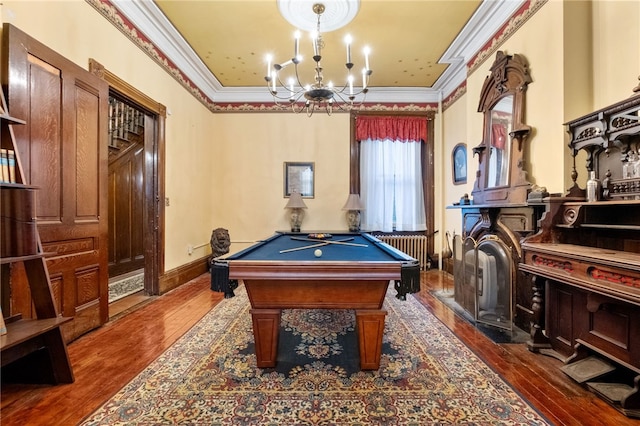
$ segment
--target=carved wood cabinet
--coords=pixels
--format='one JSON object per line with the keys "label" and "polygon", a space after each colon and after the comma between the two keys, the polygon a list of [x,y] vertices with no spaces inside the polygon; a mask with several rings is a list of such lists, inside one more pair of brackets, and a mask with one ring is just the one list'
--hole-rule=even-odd
{"label": "carved wood cabinet", "polygon": [[[538,230],[537,223],[541,213],[541,206],[532,206],[523,204],[487,205],[476,205],[460,206],[462,218],[462,233],[461,237],[463,247],[456,249],[456,258],[454,268],[454,299],[464,310],[477,316],[477,309],[480,304],[478,299],[483,295],[473,283],[476,279],[474,271],[469,270],[470,261],[468,253],[478,251],[473,249],[489,244],[502,247],[506,258],[505,264],[496,269],[496,279],[505,278],[505,287],[511,288],[508,305],[512,325],[528,333],[532,319],[531,302],[532,297],[530,280],[516,268],[521,258],[520,240],[524,237],[533,234]],[[485,273],[489,280],[494,280]],[[502,319],[502,324],[509,324]],[[495,253],[488,253],[495,257]],[[498,325],[486,322],[490,325]]]}
{"label": "carved wood cabinet", "polygon": [[454,300],[480,324],[505,330],[512,334],[529,330],[533,313],[530,307],[532,285],[518,269],[521,257],[520,239],[538,231],[537,224],[542,207],[528,204],[529,195],[534,189],[526,173],[526,153],[532,128],[525,121],[526,90],[531,81],[528,62],[523,55],[498,51],[480,92],[478,112],[483,114],[482,141],[473,148],[474,157],[479,158],[471,200],[450,206],[461,210],[462,220],[462,235],[454,243]]}
{"label": "carved wood cabinet", "polygon": [[574,184],[565,197],[545,198],[546,210],[540,222],[540,232],[522,241],[523,257],[519,269],[532,277],[534,318],[529,349],[554,356],[564,361],[563,371],[629,416],[640,417],[640,195],[635,188],[639,177],[622,174],[640,147],[640,92],[631,97],[613,105],[565,124],[571,137],[570,148],[574,157],[583,149],[587,155],[585,169],[604,179],[594,201],[586,202],[586,191],[576,184],[577,170],[572,173]]}

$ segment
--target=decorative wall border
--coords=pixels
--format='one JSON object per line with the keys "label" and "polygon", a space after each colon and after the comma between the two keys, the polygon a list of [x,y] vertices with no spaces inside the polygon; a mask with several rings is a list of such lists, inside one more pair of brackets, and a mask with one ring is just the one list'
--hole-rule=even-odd
{"label": "decorative wall border", "polygon": [[[274,105],[268,105],[263,102],[249,103],[230,103],[217,104],[205,94],[161,51],[146,37],[114,6],[110,0],[85,0],[161,67],[167,71],[181,85],[212,112],[289,112],[289,109]],[[467,64],[467,77],[471,74],[488,58],[536,12],[549,0],[528,0],[511,18],[480,50]],[[428,103],[422,104],[410,103],[406,104],[400,103],[365,103],[360,109],[366,111],[386,111],[413,112],[438,111],[437,105]],[[466,78],[443,102],[443,110],[448,108],[466,93]]]}
{"label": "decorative wall border", "polygon": [[123,15],[119,11],[109,0],[84,0],[92,6],[153,60],[163,68],[197,99],[206,106],[209,110],[214,111],[215,106],[214,102],[199,89],[189,78],[185,76],[177,66],[170,60],[147,38]]}
{"label": "decorative wall border", "polygon": [[[358,107],[353,110],[362,111],[402,112],[438,112],[438,103],[422,103],[418,104],[412,103],[405,104],[379,103],[366,103]],[[254,103],[236,103],[214,104],[212,111],[217,112],[240,112],[244,113],[251,112],[266,113],[264,112],[283,113],[289,113],[293,112],[290,108],[273,104],[268,104],[258,102]],[[351,111],[335,109],[332,114],[339,114],[348,113]]]}
{"label": "decorative wall border", "polygon": [[452,105],[459,99],[467,92],[467,83],[466,78],[448,97],[444,99],[442,103],[442,107],[443,111],[444,111]]}
{"label": "decorative wall border", "polygon": [[[549,0],[528,0],[513,15],[506,24],[502,26],[498,32],[475,54],[467,64],[467,78],[480,67],[485,60],[491,57],[504,42],[521,28],[527,20],[535,14]],[[466,93],[466,78],[452,93],[447,96],[443,102],[443,111],[452,105]]]}
{"label": "decorative wall border", "polygon": [[504,42],[521,28],[527,20],[533,16],[549,0],[529,0],[520,7],[520,8],[509,20],[476,54],[467,64],[467,76],[471,75],[487,58],[491,57]]}

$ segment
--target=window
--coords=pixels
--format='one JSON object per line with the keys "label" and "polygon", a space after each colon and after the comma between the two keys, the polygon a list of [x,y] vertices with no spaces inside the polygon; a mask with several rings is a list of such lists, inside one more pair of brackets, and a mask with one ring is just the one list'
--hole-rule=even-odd
{"label": "window", "polygon": [[362,214],[362,228],[366,230],[376,230],[385,232],[402,231],[422,231],[426,230],[421,164],[420,156],[421,152],[420,141],[403,141],[387,139],[377,140],[369,138],[360,142],[361,200],[364,206]]}
{"label": "window", "polygon": [[427,116],[392,116],[358,115],[355,119],[355,131],[352,131],[352,153],[351,176],[352,192],[359,192],[365,208],[362,213],[362,230],[387,232],[402,231],[426,231],[432,219],[433,207],[426,209],[427,201],[433,198],[432,183],[424,176],[433,176],[433,171],[426,168],[430,163],[425,160],[425,153],[433,152],[425,148],[427,137]]}

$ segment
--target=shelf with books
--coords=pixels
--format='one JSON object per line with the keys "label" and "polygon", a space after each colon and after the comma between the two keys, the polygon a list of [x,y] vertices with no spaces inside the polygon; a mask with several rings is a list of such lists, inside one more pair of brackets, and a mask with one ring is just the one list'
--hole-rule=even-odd
{"label": "shelf with books", "polygon": [[5,183],[17,183],[16,174],[16,170],[15,151],[11,149],[0,148],[0,182]]}

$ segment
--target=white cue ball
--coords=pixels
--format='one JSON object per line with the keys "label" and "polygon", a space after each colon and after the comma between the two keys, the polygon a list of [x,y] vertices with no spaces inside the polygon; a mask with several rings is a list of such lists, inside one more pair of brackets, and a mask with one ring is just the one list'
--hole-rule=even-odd
{"label": "white cue ball", "polygon": [[321,257],[322,255],[322,250],[318,249],[317,248],[314,252],[315,257]]}

